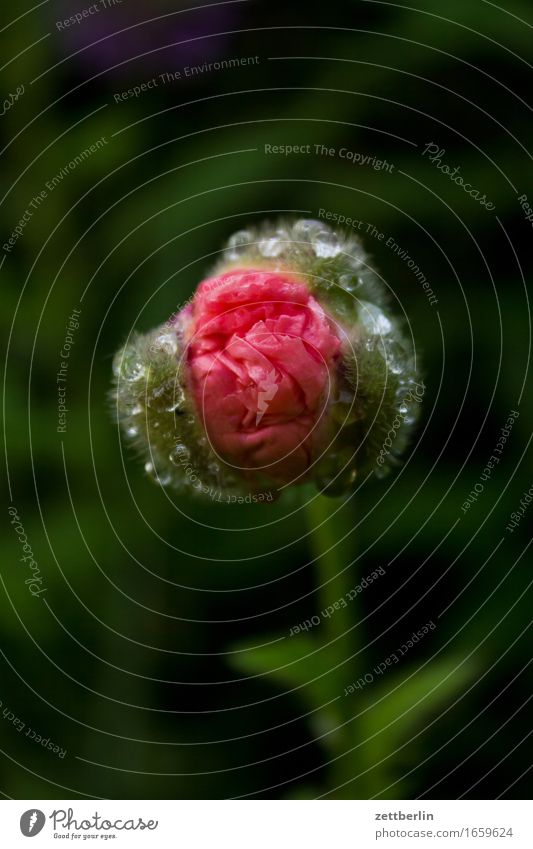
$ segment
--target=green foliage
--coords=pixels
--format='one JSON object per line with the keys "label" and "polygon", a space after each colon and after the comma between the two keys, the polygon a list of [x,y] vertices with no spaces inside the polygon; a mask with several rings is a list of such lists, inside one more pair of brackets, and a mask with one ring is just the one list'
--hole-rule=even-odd
{"label": "green foliage", "polygon": [[[516,197],[528,192],[531,6],[524,0],[500,3],[430,0],[415,7],[365,2],[309,5],[303,25],[301,12],[238,2],[233,34],[199,39],[200,50],[225,55],[261,55],[258,67],[206,75],[117,103],[113,96],[152,77],[154,60],[162,71],[188,62],[184,48],[154,47],[149,26],[138,27],[132,61],[96,77],[102,53],[80,52],[56,30],[52,4],[6,4],[1,32],[3,97],[24,83],[25,95],[2,116],[2,243],[9,237],[35,194],[88,145],[103,135],[109,142],[50,192],[3,263],[1,326],[6,347],[5,410],[6,506],[12,497],[47,585],[46,605],[28,594],[20,543],[4,510],[0,605],[1,701],[26,722],[69,749],[62,762],[2,722],[2,792],[15,798],[221,798],[244,795],[310,798],[318,795],[493,798],[499,794],[530,798],[530,749],[520,743],[530,731],[527,625],[531,619],[526,521],[509,537],[503,529],[531,481],[529,440],[533,395],[528,389],[529,310],[523,278],[532,235]],[[212,266],[230,234],[282,216],[317,219],[321,209],[358,220],[365,253],[390,287],[394,315],[406,315],[423,362],[425,411],[405,463],[389,480],[369,483],[346,503],[343,528],[332,520],[310,539],[295,492],[270,505],[199,504],[180,492],[152,486],[137,465],[125,457],[108,401],[112,356],[123,340],[142,338],[187,300]],[[343,698],[343,689],[390,653],[407,617],[414,625],[443,611],[432,644],[364,690]],[[304,635],[289,636],[290,628],[341,596],[379,564],[387,574],[346,610]],[[76,304],[83,309],[69,367],[67,434],[57,434],[57,377],[66,318]],[[477,481],[518,398],[521,412],[499,465],[476,504],[463,516],[460,506]],[[498,221],[430,163],[421,153],[431,140],[446,150],[445,160],[494,201]],[[387,244],[390,237],[417,263],[439,299],[434,309],[409,266]],[[352,164],[338,155],[342,148],[390,162],[391,172]],[[313,557],[324,570],[327,552],[351,527],[359,543],[340,546],[322,577],[311,574]],[[266,144],[310,144],[309,156],[266,155]],[[375,457],[392,423],[381,423],[371,452]],[[315,275],[327,281],[329,258],[322,258]],[[335,150],[334,156],[315,154],[314,144]],[[157,2],[135,7],[153,17]],[[362,350],[357,367],[372,370]],[[349,301],[339,292],[339,317]],[[364,382],[382,385],[380,373]],[[225,656],[235,645],[247,651]]]}

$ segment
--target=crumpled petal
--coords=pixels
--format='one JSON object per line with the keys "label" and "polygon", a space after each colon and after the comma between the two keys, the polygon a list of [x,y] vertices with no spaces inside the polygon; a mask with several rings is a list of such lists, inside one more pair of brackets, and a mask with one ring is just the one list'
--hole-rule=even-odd
{"label": "crumpled petal", "polygon": [[307,474],[322,441],[327,424],[325,414],[335,378],[335,366],[340,356],[340,340],[334,324],[304,282],[289,273],[249,269],[235,269],[201,283],[186,318],[189,377],[197,408],[214,450],[226,462],[248,476],[258,472],[278,483],[288,483]]}

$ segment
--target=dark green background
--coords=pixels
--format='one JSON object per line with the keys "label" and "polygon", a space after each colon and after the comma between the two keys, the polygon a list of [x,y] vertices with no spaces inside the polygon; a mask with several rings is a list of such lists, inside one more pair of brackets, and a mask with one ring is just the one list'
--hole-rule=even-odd
{"label": "dark green background", "polygon": [[[26,92],[2,118],[2,244],[31,200],[62,167],[102,135],[109,143],[68,175],[34,215],[2,267],[2,328],[9,343],[5,377],[6,453],[12,496],[48,588],[41,600],[30,597],[4,494],[0,635],[0,700],[27,724],[69,751],[62,760],[31,741],[1,717],[0,791],[14,798],[113,797],[117,798],[328,797],[527,797],[530,793],[530,576],[527,514],[512,535],[504,529],[531,483],[531,396],[526,384],[530,333],[526,288],[532,232],[516,197],[526,192],[533,199],[531,156],[531,6],[525,2],[418,2],[411,9],[390,3],[236,3],[219,10],[190,11],[107,38],[111,33],[180,6],[125,2],[61,33],[54,22],[83,8],[83,3],[47,3],[1,31],[4,94],[23,84]],[[313,543],[297,492],[266,508],[201,505],[157,489],[144,476],[141,463],[122,449],[107,401],[112,355],[133,326],[144,331],[165,320],[208,272],[215,253],[233,231],[283,210],[306,210],[315,218],[320,207],[372,223],[415,258],[439,300],[433,308],[406,264],[376,239],[365,238],[366,246],[409,318],[423,362],[427,397],[413,455],[395,478],[368,484],[340,510],[329,532],[352,531],[335,561],[348,588],[380,565],[387,572],[342,615],[350,636],[329,640],[326,624],[314,630],[313,656],[301,659],[288,629],[321,610]],[[258,55],[258,65],[203,73],[115,104],[113,95],[165,72],[226,58]],[[351,700],[323,708],[432,618],[438,626],[391,671]],[[56,378],[67,319],[88,286],[69,366],[67,434],[57,434]],[[339,157],[264,155],[264,143],[345,147],[393,162],[393,173],[353,165]],[[464,515],[460,507],[479,478],[511,410],[520,412],[501,461],[476,503]],[[430,141],[445,149],[445,159],[495,204],[489,212],[430,164],[421,152]],[[28,8],[25,4],[4,11],[6,25]],[[242,651],[284,635],[268,650]],[[337,577],[329,588],[336,598],[343,590]]]}

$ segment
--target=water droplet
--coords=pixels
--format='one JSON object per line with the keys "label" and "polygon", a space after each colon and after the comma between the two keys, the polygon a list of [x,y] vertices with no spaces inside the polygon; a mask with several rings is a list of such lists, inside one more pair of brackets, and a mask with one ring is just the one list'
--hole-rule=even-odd
{"label": "water droplet", "polygon": [[189,452],[186,446],[182,443],[177,443],[170,452],[169,456],[169,460],[175,465],[182,465],[189,457]]}
{"label": "water droplet", "polygon": [[317,256],[323,258],[329,258],[337,256],[341,251],[341,245],[338,236],[332,231],[328,229],[321,229],[321,230],[312,234],[311,239],[312,245]]}
{"label": "water droplet", "polygon": [[[391,372],[396,375],[404,374],[410,367],[410,358],[408,352],[404,346],[397,341],[393,334],[392,338],[387,339],[386,344],[386,358],[387,364]],[[404,385],[401,378],[399,379],[399,384]]]}
{"label": "water droplet", "polygon": [[408,408],[406,404],[404,403],[400,405],[399,410],[400,414],[405,416],[408,412]]}
{"label": "water droplet", "polygon": [[168,412],[174,412],[184,405],[185,401],[185,395],[183,390],[181,386],[176,383],[174,389],[174,391],[169,403],[164,409]]}
{"label": "water droplet", "polygon": [[145,366],[139,359],[136,351],[131,347],[127,347],[116,355],[114,367],[115,374],[128,382],[134,382],[144,377],[145,373]]}
{"label": "water droplet", "polygon": [[345,291],[352,292],[356,290],[361,284],[361,282],[358,276],[354,274],[342,274],[339,278],[339,284]]}
{"label": "water droplet", "polygon": [[124,362],[122,371],[123,371],[123,378],[129,382],[135,382],[142,379],[145,374],[145,368],[143,364],[139,361],[131,361],[126,365]]}
{"label": "water droplet", "polygon": [[309,241],[313,234],[324,230],[324,224],[319,221],[311,219],[300,219],[293,225],[292,232],[293,238],[298,241]]}
{"label": "water droplet", "polygon": [[251,246],[250,243],[254,241],[253,234],[247,230],[240,230],[232,235],[228,240],[225,253],[227,258],[233,260],[239,259]]}
{"label": "water droplet", "polygon": [[353,392],[344,387],[340,387],[335,398],[335,403],[347,404],[351,404],[354,399],[354,395]]}
{"label": "water droplet", "polygon": [[169,380],[161,385],[154,386],[148,394],[146,398],[148,406],[155,411],[164,412],[172,412],[183,403],[184,399],[183,391],[176,380]]}
{"label": "water droplet", "polygon": [[131,415],[135,416],[139,415],[143,412],[143,408],[138,404],[136,404],[131,410]]}
{"label": "water droplet", "polygon": [[365,328],[374,335],[385,335],[389,333],[393,330],[393,326],[391,322],[385,315],[381,309],[375,305],[365,301],[360,301],[360,320]]}
{"label": "water droplet", "polygon": [[158,386],[152,389],[150,393],[147,394],[146,399],[147,405],[152,409],[158,411],[165,408],[167,401],[165,387]]}
{"label": "water droplet", "polygon": [[159,351],[170,356],[175,356],[177,352],[177,340],[175,335],[171,333],[163,333],[154,340],[153,347]]}
{"label": "water droplet", "polygon": [[139,432],[137,427],[136,427],[132,425],[126,429],[126,433],[128,437],[133,438],[137,436]]}
{"label": "water droplet", "polygon": [[121,398],[120,401],[120,413],[123,418],[130,417],[133,415],[136,408],[136,406],[132,404],[131,400],[128,398]]}
{"label": "water droplet", "polygon": [[397,375],[401,373],[403,369],[401,363],[394,359],[389,357],[387,361],[388,368],[393,374]]}
{"label": "water droplet", "polygon": [[344,252],[346,255],[346,260],[352,269],[359,271],[366,266],[366,253],[361,243],[360,243],[352,237],[347,242],[344,248]]}
{"label": "water droplet", "polygon": [[152,482],[161,486],[165,486],[169,485],[172,481],[172,476],[167,472],[163,472],[159,473],[151,462],[147,462],[144,467],[145,471],[152,481]]}
{"label": "water droplet", "polygon": [[113,360],[112,369],[113,373],[115,377],[119,377],[121,371],[121,367],[123,355],[123,350],[118,351]]}
{"label": "water droplet", "polygon": [[272,238],[262,239],[259,243],[259,249],[263,256],[270,257],[278,257],[283,251],[285,246],[277,237],[270,237]]}

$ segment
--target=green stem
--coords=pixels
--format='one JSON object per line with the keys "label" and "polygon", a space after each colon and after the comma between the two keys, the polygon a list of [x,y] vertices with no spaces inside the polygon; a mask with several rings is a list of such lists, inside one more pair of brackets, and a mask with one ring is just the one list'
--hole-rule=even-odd
{"label": "green stem", "polygon": [[[308,503],[307,511],[311,534],[311,546],[316,562],[317,588],[321,616],[320,631],[321,641],[331,669],[328,684],[331,700],[339,696],[334,703],[333,722],[338,731],[327,738],[329,754],[332,758],[329,778],[330,790],[337,788],[329,797],[346,799],[369,798],[381,791],[389,782],[386,765],[378,767],[375,762],[376,746],[366,739],[368,735],[368,714],[364,714],[359,720],[354,719],[364,708],[366,699],[358,690],[354,694],[344,695],[346,686],[370,669],[371,661],[366,661],[360,647],[364,642],[364,633],[360,625],[361,619],[360,596],[356,594],[350,599],[350,592],[360,581],[353,564],[357,553],[354,529],[356,509],[353,498],[346,502],[319,496]],[[322,612],[333,607],[332,615],[324,617]],[[361,778],[353,778],[362,772]],[[358,743],[362,744],[350,752]]]}
{"label": "green stem", "polygon": [[[320,495],[311,500],[307,508],[311,537],[311,548],[316,562],[317,590],[321,615],[320,632],[324,648],[330,659],[331,673],[327,679],[332,699],[338,697],[334,704],[335,724],[338,730],[328,738],[330,753],[336,758],[332,763],[331,783],[334,787],[344,783],[354,775],[353,757],[343,755],[345,751],[353,746],[358,737],[353,717],[357,710],[351,698],[344,695],[345,687],[357,679],[360,666],[360,657],[356,655],[361,632],[357,625],[360,617],[357,605],[357,595],[351,600],[349,593],[358,582],[354,575],[352,563],[355,557],[354,510],[353,498],[347,502],[340,499],[331,499]],[[340,790],[337,797],[345,797],[345,791]],[[349,790],[349,799],[354,797]]]}
{"label": "green stem", "polygon": [[[319,605],[322,611],[333,605],[335,609],[331,616],[323,618],[321,628],[327,642],[335,640],[337,656],[341,662],[353,655],[356,649],[354,604],[347,595],[357,582],[354,580],[351,563],[355,556],[355,537],[353,531],[354,524],[352,502],[345,507],[340,499],[332,499],[319,495],[308,506],[308,513],[311,532],[311,546],[314,558],[317,577]],[[351,665],[347,664],[341,671],[343,680],[350,676]],[[344,607],[341,598],[347,603]]]}

